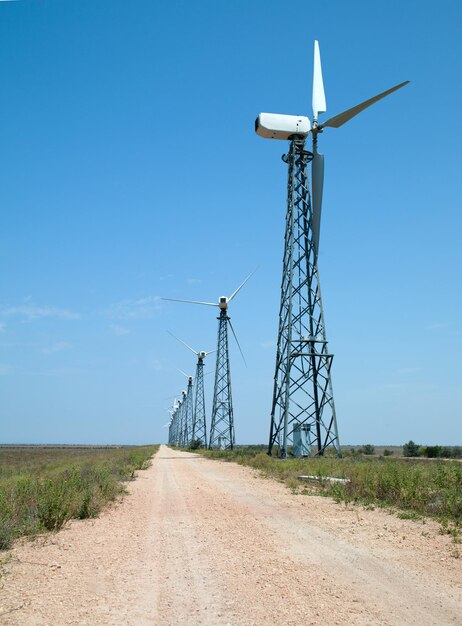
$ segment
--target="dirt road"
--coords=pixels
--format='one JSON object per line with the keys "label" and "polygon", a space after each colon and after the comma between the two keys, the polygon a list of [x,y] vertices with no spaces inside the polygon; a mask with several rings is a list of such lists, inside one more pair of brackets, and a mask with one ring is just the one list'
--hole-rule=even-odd
{"label": "dirt road", "polygon": [[175,625],[329,625],[349,623],[355,625],[462,625],[462,548],[459,555],[450,537],[440,534],[437,523],[403,520],[382,511],[347,508],[325,498],[294,495],[282,485],[263,478],[248,468],[204,459],[196,455],[177,452],[162,446],[149,470],[139,473],[137,480],[129,485],[130,495],[96,520],[74,521],[62,531],[15,547],[8,558],[3,557],[0,598],[0,624],[5,625]]}

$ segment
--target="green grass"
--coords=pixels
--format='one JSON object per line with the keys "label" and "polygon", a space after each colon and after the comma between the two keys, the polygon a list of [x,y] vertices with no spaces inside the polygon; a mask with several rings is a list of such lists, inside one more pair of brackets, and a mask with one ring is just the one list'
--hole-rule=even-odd
{"label": "green grass", "polygon": [[[340,502],[393,507],[405,512],[412,518],[423,516],[431,517],[448,522],[456,529],[462,527],[462,463],[455,461],[437,461],[430,463],[417,459],[399,459],[391,457],[303,458],[290,458],[283,460],[268,456],[259,446],[240,447],[232,451],[205,450],[200,453],[212,458],[232,461],[261,470],[266,475],[284,482],[295,492],[308,493],[317,493],[333,497]],[[307,485],[298,479],[298,475],[313,475],[320,479]],[[348,483],[333,483],[324,479],[328,476],[350,479]]]}
{"label": "green grass", "polygon": [[33,535],[48,530],[58,530],[69,519],[95,517],[108,502],[112,501],[125,490],[122,482],[133,478],[135,471],[149,466],[149,460],[157,450],[158,446],[109,448],[0,447],[0,549],[8,549],[16,538],[26,535]]}

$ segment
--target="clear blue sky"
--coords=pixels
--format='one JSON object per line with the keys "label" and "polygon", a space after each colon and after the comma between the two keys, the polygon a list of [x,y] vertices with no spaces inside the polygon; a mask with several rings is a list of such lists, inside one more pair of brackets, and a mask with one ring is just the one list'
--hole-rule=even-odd
{"label": "clear blue sky", "polygon": [[[267,442],[277,330],[286,187],[285,143],[262,140],[254,134],[254,118],[261,111],[311,115],[312,40],[320,40],[328,109],[327,118],[407,78],[413,82],[338,130],[328,129],[320,139],[327,160],[320,265],[329,347],[334,354],[333,379],[341,443],[399,444],[412,438],[421,443],[462,444],[461,213],[460,191],[462,8],[460,1],[336,1],[216,0],[155,2],[151,0],[24,0],[0,4],[0,442],[140,443],[166,440],[167,408],[186,382],[176,368],[193,373],[196,358],[166,333],[167,328],[200,350],[216,347],[216,310],[160,301],[160,296],[213,300],[232,291],[257,264],[260,268],[229,309],[248,363],[246,369],[234,344],[230,344],[237,442]],[[209,415],[213,379],[207,376]]]}

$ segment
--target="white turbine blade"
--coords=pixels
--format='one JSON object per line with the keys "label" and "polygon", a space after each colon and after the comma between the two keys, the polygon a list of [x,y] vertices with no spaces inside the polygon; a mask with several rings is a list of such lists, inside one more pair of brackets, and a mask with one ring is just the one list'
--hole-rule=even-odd
{"label": "white turbine blade", "polygon": [[189,378],[189,375],[187,374],[182,370],[178,368],[176,369],[187,378]]}
{"label": "white turbine blade", "polygon": [[230,319],[228,319],[229,325],[240,352],[245,365],[247,366],[246,360],[244,356],[243,352],[239,343],[237,336],[231,323]]}
{"label": "white turbine blade", "polygon": [[312,223],[313,238],[317,255],[319,250],[320,228],[323,192],[324,172],[324,155],[318,153],[316,147],[313,151],[312,168],[312,208],[313,212]]}
{"label": "white turbine blade", "polygon": [[232,294],[228,299],[228,302],[230,302],[237,294],[240,290],[253,275],[256,271],[256,268],[239,286]]}
{"label": "white turbine blade", "polygon": [[314,58],[313,81],[312,103],[313,115],[313,119],[315,122],[318,118],[319,113],[323,113],[326,112],[326,101],[323,82],[321,60],[318,40],[316,40],[314,44]]}
{"label": "white turbine blade", "polygon": [[368,107],[397,90],[408,84],[411,81],[406,81],[398,85],[397,85],[386,91],[381,93],[374,97],[339,114],[331,118],[319,126],[320,129],[327,127],[337,128],[341,126]]}
{"label": "white turbine blade", "polygon": [[216,307],[220,306],[216,303],[213,303],[198,301],[185,300],[181,299],[165,298],[161,298],[162,300],[166,300],[180,302],[191,303],[195,304],[212,306]]}
{"label": "white turbine blade", "polygon": [[188,348],[190,350],[196,355],[199,353],[195,350],[185,342],[183,341],[179,338],[169,331],[167,331],[168,333],[178,341]]}

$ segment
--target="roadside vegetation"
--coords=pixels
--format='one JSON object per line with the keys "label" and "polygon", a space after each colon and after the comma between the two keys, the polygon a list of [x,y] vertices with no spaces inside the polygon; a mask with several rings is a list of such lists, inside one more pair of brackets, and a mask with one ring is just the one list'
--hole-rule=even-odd
{"label": "roadside vegetation", "polygon": [[[267,476],[275,478],[285,483],[296,493],[326,495],[346,504],[353,503],[399,508],[402,514],[414,520],[427,516],[439,520],[445,529],[456,537],[462,529],[462,463],[458,461],[428,461],[416,458],[395,458],[391,455],[373,456],[368,448],[363,454],[356,454],[339,458],[328,456],[321,458],[290,458],[283,460],[266,455],[264,446],[236,447],[233,451],[201,450],[200,453],[210,458],[232,461],[260,470]],[[347,479],[343,482],[329,481],[328,477]],[[299,476],[310,476],[315,478],[304,480]]]}
{"label": "roadside vegetation", "polygon": [[0,549],[8,549],[16,538],[26,535],[33,535],[49,530],[58,530],[67,521],[73,518],[82,519],[96,517],[106,504],[125,491],[123,482],[134,478],[135,471],[147,468],[159,446],[105,448],[27,447],[0,447]]}
{"label": "roadside vegetation", "polygon": [[385,456],[391,456],[395,454],[398,456],[411,457],[450,459],[462,459],[462,446],[434,446],[430,445],[422,446],[411,440],[400,447],[396,447],[393,449],[382,448],[376,449],[374,445],[368,444],[358,447],[354,447],[342,450],[343,454],[347,456],[361,454],[367,455],[382,454]]}
{"label": "roadside vegetation", "polygon": [[462,446],[420,446],[411,440],[403,446],[403,455],[407,457],[419,457],[431,458],[454,459],[462,459]]}

